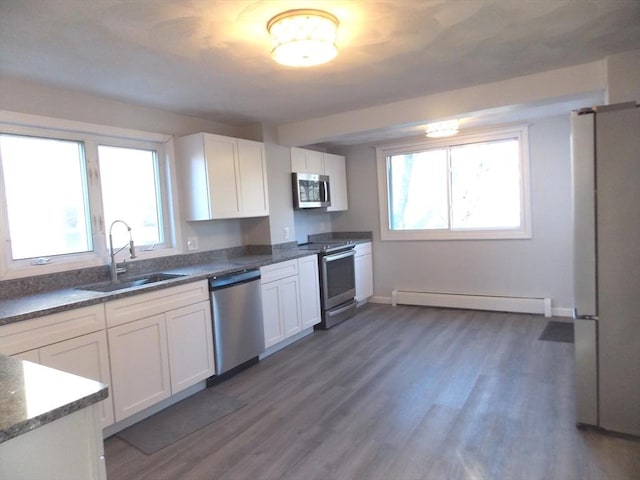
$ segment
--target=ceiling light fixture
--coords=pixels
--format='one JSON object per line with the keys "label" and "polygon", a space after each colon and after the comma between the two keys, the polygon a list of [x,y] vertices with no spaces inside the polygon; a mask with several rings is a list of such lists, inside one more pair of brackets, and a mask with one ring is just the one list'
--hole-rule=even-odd
{"label": "ceiling light fixture", "polygon": [[328,62],[337,55],[336,41],[337,29],[339,23],[336,17],[324,11],[312,9],[298,9],[284,12],[272,18],[267,24],[267,30],[271,36],[273,44],[272,57],[278,63],[289,66],[313,66]]}
{"label": "ceiling light fixture", "polygon": [[458,127],[458,121],[454,119],[454,120],[443,121],[430,124],[427,124],[426,129],[426,136],[430,138],[438,138],[451,136],[455,135],[459,132]]}

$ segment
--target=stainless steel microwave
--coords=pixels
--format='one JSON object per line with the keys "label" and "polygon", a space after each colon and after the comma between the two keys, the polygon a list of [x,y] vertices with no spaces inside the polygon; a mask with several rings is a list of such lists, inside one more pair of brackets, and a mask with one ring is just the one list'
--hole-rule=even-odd
{"label": "stainless steel microwave", "polygon": [[295,209],[318,208],[327,207],[331,205],[331,201],[329,176],[309,173],[302,173],[294,172],[292,175],[293,199]]}

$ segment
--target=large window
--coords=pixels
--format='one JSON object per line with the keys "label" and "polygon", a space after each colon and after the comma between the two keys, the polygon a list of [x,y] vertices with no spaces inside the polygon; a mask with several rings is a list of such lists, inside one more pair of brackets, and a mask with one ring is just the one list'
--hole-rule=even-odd
{"label": "large window", "polygon": [[528,154],[526,127],[496,130],[488,133],[455,137],[449,139],[383,147],[377,149],[380,185],[382,240],[446,239],[521,238],[531,238],[530,226],[528,180]]}
{"label": "large window", "polygon": [[79,142],[10,135],[0,135],[0,151],[3,169],[8,226],[10,236],[11,256],[13,260],[86,252],[93,250],[91,234],[84,151],[84,145]]}
{"label": "large window", "polygon": [[[138,245],[152,246],[164,244],[164,237],[159,169],[157,152],[153,150],[127,148],[99,145],[98,153],[105,224],[109,227],[116,219],[124,220],[132,229],[133,238]],[[113,241],[121,245],[128,240],[128,232],[123,228],[113,229]]]}
{"label": "large window", "polygon": [[[0,211],[4,242],[10,247],[3,250],[1,277],[22,276],[19,272],[27,270],[32,274],[34,266],[38,266],[38,273],[101,264],[108,262],[107,231],[114,220],[123,220],[129,225],[140,258],[172,253],[172,222],[167,195],[169,189],[166,151],[163,142],[97,135],[82,132],[56,131],[26,127],[0,126],[0,198],[3,204]],[[129,237],[126,228],[113,228],[114,246],[127,243]]]}

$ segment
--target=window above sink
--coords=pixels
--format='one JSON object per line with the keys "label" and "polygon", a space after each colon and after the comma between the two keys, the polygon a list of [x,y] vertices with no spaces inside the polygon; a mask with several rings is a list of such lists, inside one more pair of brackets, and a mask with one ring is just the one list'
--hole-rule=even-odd
{"label": "window above sink", "polygon": [[3,112],[0,122],[0,195],[0,221],[4,247],[0,252],[0,279],[16,278],[109,264],[106,229],[111,218],[123,218],[130,224],[139,259],[151,258],[180,253],[173,244],[175,219],[169,200],[173,193],[171,149],[165,149],[169,136],[38,117],[31,123],[22,116],[19,122],[7,121],[7,112]]}

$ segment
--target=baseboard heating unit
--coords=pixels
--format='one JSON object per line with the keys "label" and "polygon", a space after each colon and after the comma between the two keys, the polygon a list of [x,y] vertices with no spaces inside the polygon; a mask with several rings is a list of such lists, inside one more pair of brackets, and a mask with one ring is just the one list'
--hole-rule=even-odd
{"label": "baseboard heating unit", "polygon": [[552,317],[551,298],[514,297],[506,296],[475,295],[395,290],[392,293],[391,305],[410,305],[468,309],[524,313],[543,314],[547,317]]}

